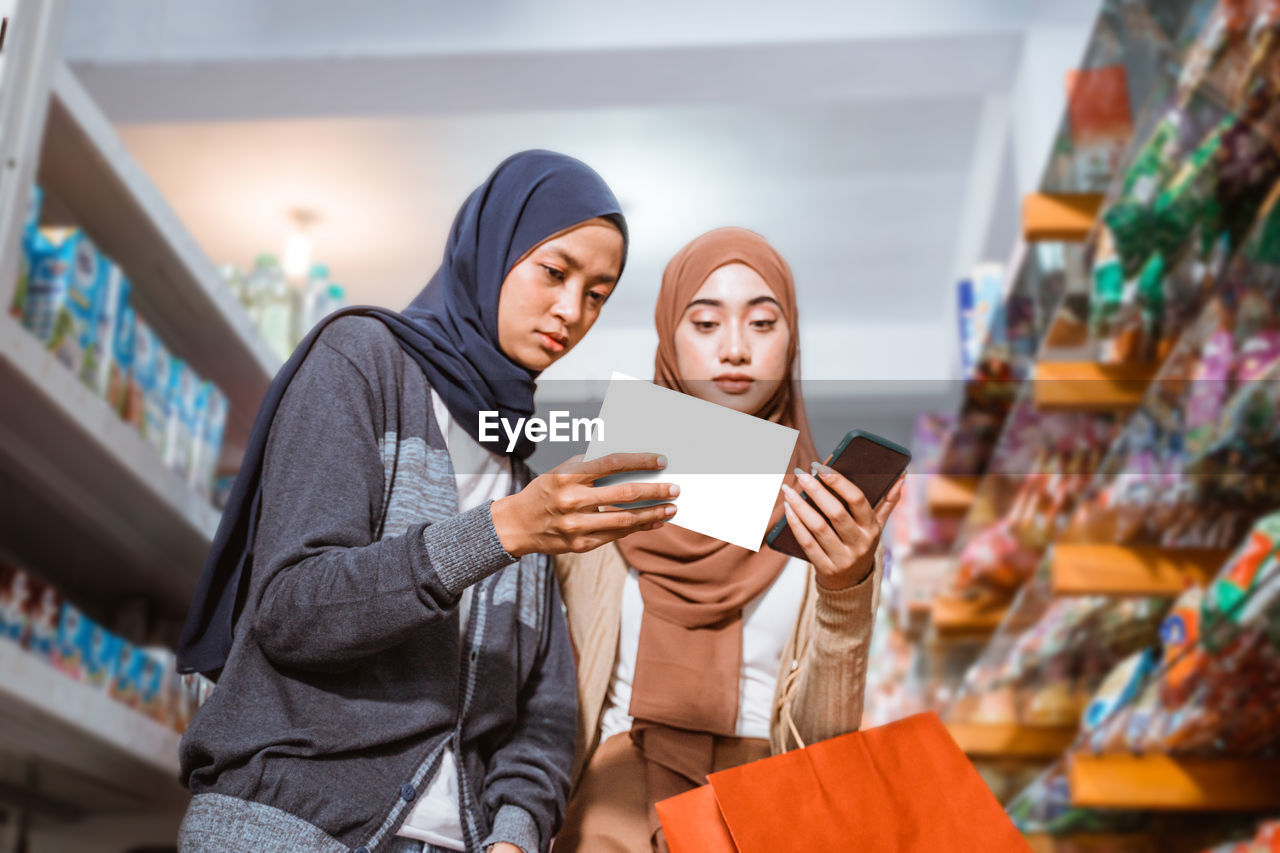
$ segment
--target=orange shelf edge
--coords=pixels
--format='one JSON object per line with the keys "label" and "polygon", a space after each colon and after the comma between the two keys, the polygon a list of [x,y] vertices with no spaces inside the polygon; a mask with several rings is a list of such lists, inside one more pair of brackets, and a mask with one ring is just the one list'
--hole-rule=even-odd
{"label": "orange shelf edge", "polygon": [[1072,803],[1078,807],[1148,810],[1207,811],[1269,811],[1280,809],[1280,759],[1246,758],[1177,758],[1164,755],[1103,755],[1074,754],[1070,758],[1068,772]]}
{"label": "orange shelf edge", "polygon": [[1031,193],[1024,196],[1022,208],[1023,236],[1027,242],[1046,241],[1083,242],[1088,236],[1098,216],[1104,199],[1104,195],[1093,193],[1067,193],[1061,194]]}
{"label": "orange shelf edge", "polygon": [[961,599],[940,597],[934,600],[931,609],[931,621],[938,633],[945,636],[968,635],[989,635],[999,627],[1007,612],[1007,605],[994,608],[990,606]]}
{"label": "orange shelf edge", "polygon": [[1191,584],[1205,584],[1213,577],[1231,552],[1224,549],[1171,549],[1155,547],[1085,544],[1059,544],[1054,546],[1050,560],[1052,590],[1055,595],[1132,595],[1177,596]]}
{"label": "orange shelf edge", "polygon": [[1131,409],[1141,404],[1147,388],[1158,369],[1156,365],[1144,363],[1108,364],[1089,362],[1041,362],[1036,366],[1033,384],[1033,400],[1036,408],[1043,410],[1109,411]]}
{"label": "orange shelf edge", "polygon": [[1076,726],[1066,727],[1031,726],[1012,724],[948,723],[947,728],[953,738],[965,753],[972,758],[1031,759],[1053,759],[1059,757],[1070,747],[1078,732]]}
{"label": "orange shelf edge", "polygon": [[926,487],[926,500],[930,513],[937,515],[954,515],[967,513],[975,499],[979,481],[977,477],[964,476],[935,475],[930,477]]}

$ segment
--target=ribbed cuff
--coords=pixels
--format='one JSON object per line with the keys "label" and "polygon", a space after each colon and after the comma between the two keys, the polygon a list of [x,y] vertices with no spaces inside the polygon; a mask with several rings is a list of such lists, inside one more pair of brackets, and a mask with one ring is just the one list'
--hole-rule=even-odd
{"label": "ribbed cuff", "polygon": [[524,853],[540,853],[540,839],[538,829],[533,817],[522,807],[504,803],[499,809],[495,817],[492,830],[481,846],[482,850],[487,850],[492,845],[503,842],[515,845]]}
{"label": "ribbed cuff", "polygon": [[493,524],[488,502],[444,521],[427,525],[423,532],[423,539],[432,568],[444,586],[454,595],[460,595],[463,590],[517,560],[502,547]]}

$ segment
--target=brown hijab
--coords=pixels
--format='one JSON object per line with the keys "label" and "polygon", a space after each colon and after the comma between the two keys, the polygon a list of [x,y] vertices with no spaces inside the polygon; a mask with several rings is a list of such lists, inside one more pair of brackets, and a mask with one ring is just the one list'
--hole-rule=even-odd
{"label": "brown hijab", "polygon": [[[743,608],[769,587],[789,558],[764,546],[756,552],[668,524],[659,530],[632,534],[618,543],[624,558],[637,570],[644,606],[630,709],[634,721],[631,735],[646,757],[651,826],[658,827],[652,803],[705,783],[711,767],[715,737],[736,734],[741,669]],[[756,416],[799,430],[790,468],[818,459],[809,430],[799,384],[798,329],[794,282],[787,263],[759,234],[739,228],[719,228],[698,237],[677,253],[666,267],[655,312],[658,341],[654,382],[690,394],[689,384],[676,372],[675,331],[690,301],[713,271],[728,264],[743,263],[762,276],[778,301],[790,332],[786,375]],[[772,515],[775,522],[782,514],[780,497]],[[788,482],[795,485],[789,469]]]}

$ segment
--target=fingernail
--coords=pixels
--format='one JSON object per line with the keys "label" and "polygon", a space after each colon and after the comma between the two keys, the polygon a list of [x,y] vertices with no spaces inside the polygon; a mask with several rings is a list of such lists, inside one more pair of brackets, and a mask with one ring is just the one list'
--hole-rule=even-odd
{"label": "fingernail", "polygon": [[794,489],[790,486],[784,483],[781,488],[785,495],[789,497],[795,497],[796,493]]}
{"label": "fingernail", "polygon": [[820,469],[821,463],[815,460],[811,463],[810,470],[811,473],[816,473]]}
{"label": "fingernail", "polygon": [[668,458],[664,455],[657,455],[657,463],[658,467],[663,468],[667,467],[668,462]]}
{"label": "fingernail", "polygon": [[671,497],[677,497],[680,493],[680,487],[674,484],[669,486],[668,492]]}
{"label": "fingernail", "polygon": [[664,510],[664,514],[669,517],[674,515],[676,511],[676,507],[672,506],[667,506]]}
{"label": "fingernail", "polygon": [[797,478],[802,479],[810,475],[801,468],[800,467],[796,467],[793,472]]}
{"label": "fingernail", "polygon": [[828,477],[835,472],[830,467],[820,463],[815,463],[815,471],[817,476]]}

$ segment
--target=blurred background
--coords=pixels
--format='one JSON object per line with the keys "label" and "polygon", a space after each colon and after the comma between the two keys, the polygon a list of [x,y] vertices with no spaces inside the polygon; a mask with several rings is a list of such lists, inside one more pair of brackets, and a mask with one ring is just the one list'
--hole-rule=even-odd
{"label": "blurred background", "polygon": [[[0,0],[0,303],[0,635],[0,851],[170,850],[186,796],[176,781],[179,734],[213,685],[175,676],[171,649],[261,396],[285,357],[315,321],[346,303],[404,307],[435,271],[457,206],[502,158],[540,146],[583,158],[616,190],[633,232],[628,271],[593,332],[540,380],[539,405],[591,409],[611,371],[652,375],[654,302],[665,263],[686,241],[715,226],[738,225],[763,233],[792,265],[798,285],[804,390],[820,450],[855,426],[912,446],[916,461],[892,529],[864,725],[936,710],[1037,850],[1271,850],[1280,803],[1280,517],[1280,385],[1280,208],[1280,4],[1267,0],[956,0],[645,3],[275,0]],[[557,461],[545,444],[534,467]]]}

